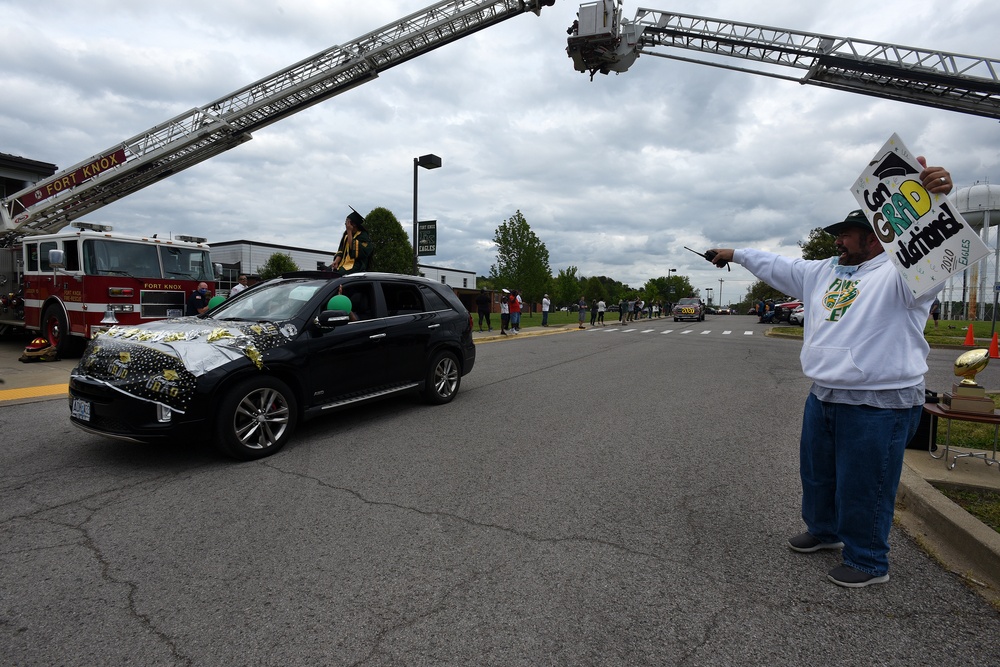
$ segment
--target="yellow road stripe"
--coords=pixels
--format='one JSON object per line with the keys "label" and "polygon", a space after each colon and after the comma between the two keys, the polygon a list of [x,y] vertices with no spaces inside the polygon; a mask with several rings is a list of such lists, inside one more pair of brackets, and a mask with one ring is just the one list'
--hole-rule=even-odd
{"label": "yellow road stripe", "polygon": [[15,400],[27,398],[33,398],[49,396],[64,395],[68,395],[68,384],[56,384],[50,385],[22,388],[18,389],[0,390],[0,402],[10,400]]}

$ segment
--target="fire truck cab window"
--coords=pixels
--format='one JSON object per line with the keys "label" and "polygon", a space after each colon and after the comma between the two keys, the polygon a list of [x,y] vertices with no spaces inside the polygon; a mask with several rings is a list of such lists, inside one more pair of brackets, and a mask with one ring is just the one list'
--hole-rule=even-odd
{"label": "fire truck cab window", "polygon": [[57,249],[58,245],[56,241],[47,241],[39,244],[39,265],[41,271],[47,271],[51,270],[48,259],[49,251]]}
{"label": "fire truck cab window", "polygon": [[199,249],[179,247],[168,247],[162,249],[162,254],[165,278],[178,278],[205,281],[214,281],[214,276],[212,272],[211,263],[207,251]]}
{"label": "fire truck cab window", "polygon": [[63,248],[65,256],[65,271],[79,271],[80,267],[78,243],[76,239],[63,240]]}
{"label": "fire truck cab window", "polygon": [[156,246],[108,240],[86,239],[84,243],[84,268],[86,273],[92,275],[125,275],[140,278],[161,278]]}
{"label": "fire truck cab window", "polygon": [[38,247],[37,243],[25,243],[26,271],[38,271]]}

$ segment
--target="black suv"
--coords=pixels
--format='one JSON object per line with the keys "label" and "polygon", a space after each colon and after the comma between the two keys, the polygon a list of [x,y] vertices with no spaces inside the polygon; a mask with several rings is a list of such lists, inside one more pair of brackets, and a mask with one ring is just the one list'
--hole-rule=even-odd
{"label": "black suv", "polygon": [[402,275],[371,273],[337,277],[329,273],[299,272],[252,287],[199,316],[170,319],[138,326],[114,327],[92,340],[70,377],[69,398],[72,423],[82,429],[109,437],[141,442],[195,437],[214,441],[221,450],[237,459],[250,460],[276,453],[290,439],[298,421],[361,402],[418,390],[430,404],[449,403],[458,391],[462,377],[472,370],[475,360],[471,316],[451,289],[434,281]]}

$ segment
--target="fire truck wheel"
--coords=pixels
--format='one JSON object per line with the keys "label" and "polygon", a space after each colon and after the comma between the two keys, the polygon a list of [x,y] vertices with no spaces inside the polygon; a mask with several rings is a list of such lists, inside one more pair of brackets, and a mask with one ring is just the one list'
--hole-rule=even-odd
{"label": "fire truck wheel", "polygon": [[296,398],[292,390],[284,382],[273,377],[263,376],[249,378],[232,387],[219,404],[216,443],[222,452],[240,460],[252,460],[271,455],[281,449],[291,437],[298,419]]}
{"label": "fire truck wheel", "polygon": [[41,333],[56,350],[60,357],[70,356],[76,349],[73,339],[70,335],[65,313],[58,305],[49,305],[43,312],[41,323]]}

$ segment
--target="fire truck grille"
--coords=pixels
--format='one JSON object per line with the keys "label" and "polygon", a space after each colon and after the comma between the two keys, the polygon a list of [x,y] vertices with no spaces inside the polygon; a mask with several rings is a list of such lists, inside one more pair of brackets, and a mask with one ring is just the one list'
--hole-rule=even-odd
{"label": "fire truck grille", "polygon": [[140,303],[141,317],[145,319],[158,319],[183,316],[185,311],[185,292],[172,291],[146,290],[140,293]]}

